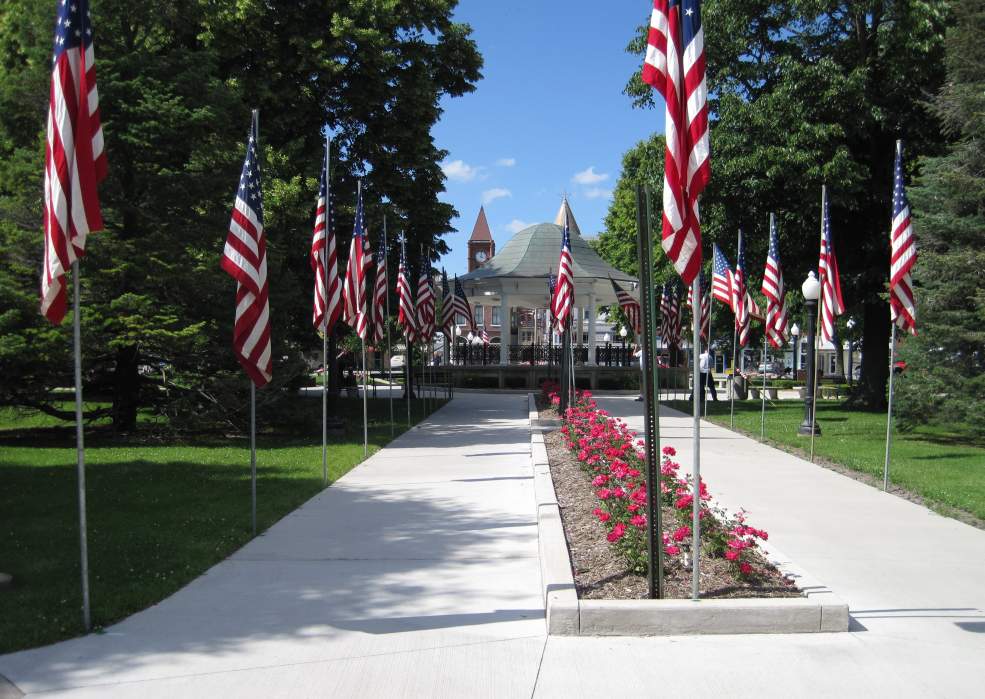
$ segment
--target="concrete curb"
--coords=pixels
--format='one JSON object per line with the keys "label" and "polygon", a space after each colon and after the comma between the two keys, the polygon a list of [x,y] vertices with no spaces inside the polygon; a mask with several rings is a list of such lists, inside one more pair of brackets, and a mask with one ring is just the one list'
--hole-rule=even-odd
{"label": "concrete curb", "polygon": [[759,598],[700,600],[578,600],[571,564],[542,432],[535,427],[540,423],[533,393],[528,395],[528,408],[531,430],[531,457],[537,506],[539,552],[548,635],[628,636],[718,634],[752,634],[842,632],[849,628],[849,612],[847,604],[772,546],[760,546],[764,556],[786,576],[795,580],[806,596],[799,598]]}

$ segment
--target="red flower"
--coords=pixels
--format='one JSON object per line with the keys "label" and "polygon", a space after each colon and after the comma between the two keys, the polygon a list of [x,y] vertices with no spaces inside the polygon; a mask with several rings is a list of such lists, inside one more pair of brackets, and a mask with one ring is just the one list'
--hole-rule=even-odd
{"label": "red flower", "polygon": [[666,446],[662,448],[662,453],[667,456],[676,456],[676,450],[671,446]]}
{"label": "red flower", "polygon": [[610,532],[607,536],[607,540],[614,543],[623,537],[625,533],[626,527],[623,523],[617,523]]}
{"label": "red flower", "polygon": [[676,555],[680,553],[680,548],[673,545],[669,545],[664,548],[667,555]]}
{"label": "red flower", "polygon": [[725,552],[725,556],[728,560],[733,561],[737,560],[739,557],[739,553],[736,551],[731,549]]}
{"label": "red flower", "polygon": [[745,562],[740,564],[740,572],[747,575],[752,572],[752,568],[751,564]]}
{"label": "red flower", "polygon": [[644,528],[646,525],[646,517],[642,515],[635,515],[629,520],[631,525],[635,526],[639,528]]}
{"label": "red flower", "polygon": [[690,527],[686,526],[681,526],[673,532],[672,537],[676,542],[680,542],[687,538],[691,533]]}

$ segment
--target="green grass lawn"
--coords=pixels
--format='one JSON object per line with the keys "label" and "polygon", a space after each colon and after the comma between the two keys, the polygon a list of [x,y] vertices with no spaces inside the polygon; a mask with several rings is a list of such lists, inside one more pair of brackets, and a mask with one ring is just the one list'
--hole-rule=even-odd
{"label": "green grass lawn", "polygon": [[[168,596],[251,540],[249,438],[218,435],[184,439],[146,434],[118,439],[95,432],[87,435],[87,501],[92,620],[95,627],[107,626]],[[39,645],[82,634],[76,467],[73,430],[46,416],[4,409],[0,413],[0,571],[14,574],[15,588],[0,592],[0,653]],[[261,532],[323,489],[320,427],[315,435],[265,434],[258,435],[257,520]],[[338,398],[332,413],[346,417],[345,434],[330,438],[329,481],[334,481],[363,460],[361,400]],[[370,400],[369,452],[374,453],[391,439],[388,400]],[[406,407],[400,402],[396,435],[406,430]],[[414,402],[413,423],[425,417],[422,399]],[[320,419],[321,401],[312,399],[303,403]]]}
{"label": "green grass lawn", "polygon": [[[894,432],[890,476],[891,482],[926,499],[928,504],[956,508],[970,513],[981,520],[985,520],[985,444],[972,440],[969,436],[934,428],[920,428],[910,433]],[[845,410],[839,401],[819,401],[816,415],[823,434],[815,438],[815,455],[853,470],[876,476],[881,486],[885,451],[886,414]],[[766,442],[789,449],[800,449],[809,454],[810,438],[797,435],[797,429],[803,418],[803,403],[798,400],[767,403],[766,418]],[[735,402],[735,428],[757,439],[760,435],[760,402],[751,400]],[[709,403],[709,420],[729,427],[729,402]],[[672,400],[667,406],[690,412],[690,404]]]}

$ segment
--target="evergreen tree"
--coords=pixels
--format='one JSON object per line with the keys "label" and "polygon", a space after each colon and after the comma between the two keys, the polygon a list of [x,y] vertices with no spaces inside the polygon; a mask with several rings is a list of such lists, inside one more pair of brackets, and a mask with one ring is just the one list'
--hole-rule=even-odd
{"label": "evergreen tree", "polygon": [[[389,200],[391,237],[404,228],[415,250],[424,245],[440,255],[454,209],[437,199],[445,184],[439,165],[444,156],[429,132],[441,113],[439,99],[472,91],[482,64],[468,27],[450,20],[456,2],[428,0],[410,5],[370,1],[258,0],[224,3],[183,0],[168,3],[103,1],[92,6],[100,103],[110,169],[101,191],[107,230],[90,236],[83,272],[83,335],[86,381],[95,393],[112,397],[115,429],[133,429],[139,404],[188,415],[211,406],[224,410],[244,403],[230,396],[247,385],[230,350],[235,284],[218,269],[252,107],[259,108],[276,385],[262,396],[276,398],[276,387],[297,380],[304,371],[302,351],[321,345],[310,324],[311,274],[307,260],[325,129],[334,134],[333,174],[340,253],[347,256],[357,178],[363,178],[373,240],[382,230],[383,197]],[[53,5],[32,0],[8,0],[0,24],[0,331],[0,402],[36,406],[54,413],[50,389],[71,384],[70,323],[52,329],[37,312],[44,122],[49,80]]]}
{"label": "evergreen tree", "polygon": [[928,422],[985,435],[981,414],[985,398],[985,205],[985,57],[985,4],[980,0],[960,0],[953,5],[956,23],[948,32],[947,83],[934,101],[933,110],[954,142],[945,156],[923,159],[917,185],[909,189],[918,247],[918,260],[913,272],[918,307],[918,336],[902,338],[898,356],[908,365],[897,385],[897,412],[902,428]]}

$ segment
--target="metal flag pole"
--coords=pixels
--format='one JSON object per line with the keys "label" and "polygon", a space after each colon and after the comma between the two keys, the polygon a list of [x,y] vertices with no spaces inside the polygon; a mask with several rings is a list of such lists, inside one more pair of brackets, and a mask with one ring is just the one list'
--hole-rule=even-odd
{"label": "metal flag pole", "polygon": [[889,470],[892,439],[892,418],[893,412],[894,390],[895,347],[896,341],[896,322],[892,322],[891,337],[891,348],[889,370],[889,390],[887,420],[886,441],[883,481],[884,490],[888,492],[889,478]]}
{"label": "metal flag pole", "polygon": [[253,536],[257,536],[257,509],[256,505],[257,493],[256,445],[256,388],[254,382],[250,378],[250,439],[251,461],[251,513]]}
{"label": "metal flag pole", "polygon": [[[250,377],[250,437],[251,459],[251,509],[253,536],[256,537],[257,533],[256,495],[257,483],[256,456],[256,387],[254,381]],[[259,114],[257,109],[252,109],[252,115],[257,142],[257,151],[259,154]]]}
{"label": "metal flag pole", "polygon": [[762,398],[761,409],[761,441],[765,441],[765,418],[766,396],[767,380],[766,376],[767,372],[767,333],[764,326],[764,336],[763,343],[764,347],[763,356]]}
{"label": "metal flag pole", "polygon": [[[384,323],[386,328],[387,348],[385,355],[384,354],[387,365],[388,388],[390,415],[391,437],[393,437],[395,432],[395,423],[393,389],[392,360],[392,345],[389,321],[390,316],[389,293],[388,289],[385,289],[385,297],[386,319]],[[383,219],[383,238],[382,245],[383,249],[384,269],[388,271],[387,223],[385,213]]]}
{"label": "metal flag pole", "polygon": [[91,631],[91,620],[88,559],[85,463],[83,419],[83,395],[82,390],[80,318],[81,314],[80,291],[80,274],[79,263],[77,259],[71,264],[73,280],[73,335],[76,425],[77,457],[77,477],[79,517],[82,605],[84,628],[86,632]]}
{"label": "metal flag pole", "polygon": [[641,394],[643,398],[643,428],[647,501],[646,506],[648,568],[647,578],[649,599],[661,599],[664,594],[663,557],[660,487],[659,386],[658,366],[655,343],[656,319],[651,257],[652,245],[649,223],[650,219],[650,197],[641,184],[636,188],[638,236],[637,240],[640,276],[640,292],[642,335],[639,339],[642,355]]}
{"label": "metal flag pole", "polygon": [[731,379],[729,383],[730,403],[730,429],[734,429],[734,411],[735,391],[734,387],[737,369],[737,346],[738,338],[736,325],[733,330],[733,335],[732,372]]}
{"label": "metal flag pole", "polygon": [[365,338],[362,341],[362,355],[363,377],[363,407],[364,429],[364,457],[368,455],[368,393],[367,370],[366,347]]}
{"label": "metal flag pole", "polygon": [[[406,354],[404,363],[405,373],[405,392],[407,412],[407,427],[410,428],[412,423],[411,410],[411,395],[412,383],[411,368],[413,349],[413,344],[409,338],[405,328],[404,338],[405,342]],[[402,231],[400,240],[401,248],[401,263],[404,268],[405,280],[409,285],[409,281],[405,277],[411,273],[407,263],[406,250],[406,234]]]}
{"label": "metal flag pole", "polygon": [[[700,569],[700,512],[701,508],[700,489],[700,438],[701,394],[695,389],[692,393],[693,407],[693,457],[692,532],[693,536],[692,547],[693,552],[692,561],[692,600],[699,600]],[[700,345],[700,301],[698,301],[699,312],[693,315],[693,360],[692,379],[694,386],[698,387],[700,370],[697,352]],[[697,274],[692,282],[692,299],[698,299],[700,292],[700,282]]]}
{"label": "metal flag pole", "polygon": [[[323,410],[322,421],[322,449],[323,487],[327,486],[328,475],[327,464],[327,407],[328,385],[328,334],[327,309],[329,293],[328,288],[328,253],[326,245],[322,252],[323,292],[324,305],[322,323],[323,345],[323,361],[322,365],[323,379],[322,406]],[[326,142],[325,167],[326,171],[326,212],[330,217],[330,178],[329,174],[331,137],[327,137]],[[331,225],[331,221],[326,221],[327,225]],[[326,228],[326,242],[328,232]]]}
{"label": "metal flag pole", "polygon": [[[706,333],[707,351],[709,355],[708,380],[710,383],[714,381],[714,371],[715,369],[712,350],[712,337],[711,332],[712,322],[712,318],[714,311],[714,300],[709,289],[709,315],[706,327]],[[707,418],[708,408],[708,402],[706,390],[710,390],[709,387],[702,386],[702,395],[704,402],[704,414]]]}
{"label": "metal flag pole", "polygon": [[[812,391],[811,418],[810,462],[813,463],[815,447],[816,425],[816,415],[818,395],[817,363],[823,325],[824,291],[822,283],[818,307],[818,313],[816,321],[815,341],[813,349],[814,361],[812,370],[815,374],[808,379]],[[821,226],[821,236],[824,236],[824,214],[827,200],[826,185],[822,183]]]}

